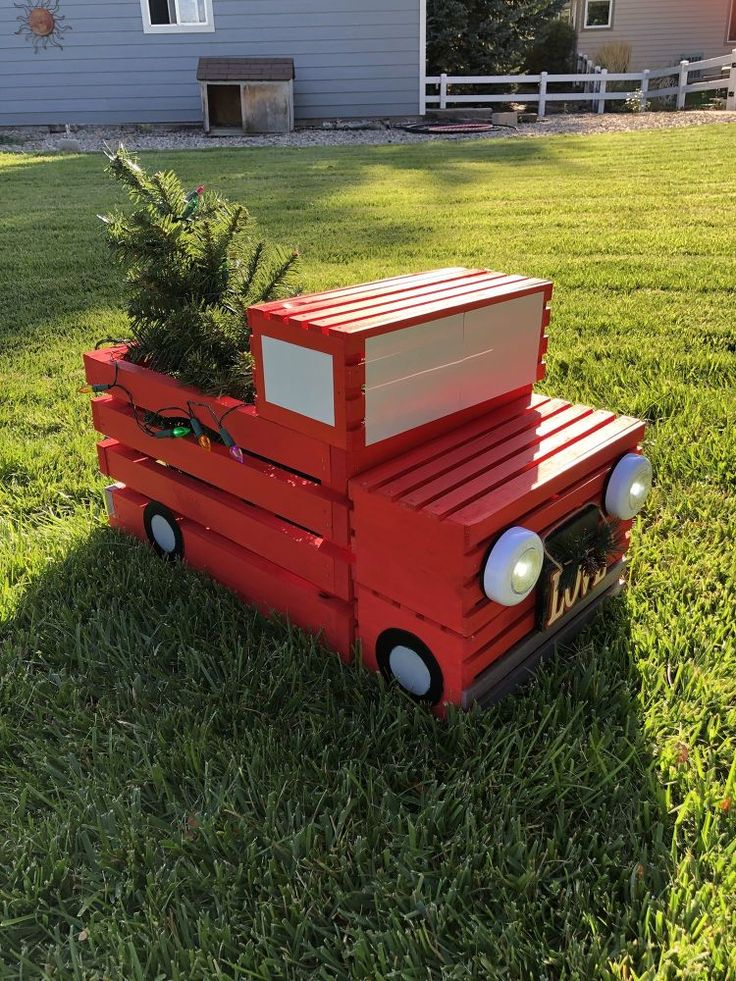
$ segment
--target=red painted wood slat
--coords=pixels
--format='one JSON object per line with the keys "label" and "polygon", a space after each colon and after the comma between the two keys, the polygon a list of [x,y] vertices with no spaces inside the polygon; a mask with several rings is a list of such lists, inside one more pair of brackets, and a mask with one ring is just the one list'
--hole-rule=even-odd
{"label": "red painted wood slat", "polygon": [[522,393],[510,393],[509,398],[497,407],[491,407],[471,420],[437,436],[423,441],[412,448],[390,457],[384,462],[354,477],[354,483],[367,490],[377,490],[386,484],[403,476],[418,467],[423,466],[473,439],[493,431],[499,425],[515,416],[540,407],[550,400],[547,396],[532,394],[525,389]]}
{"label": "red painted wood slat", "polygon": [[[388,311],[404,311],[409,315],[413,307],[436,301],[443,300],[449,305],[469,293],[488,288],[497,281],[505,284],[522,281],[525,277],[508,277],[500,273],[486,274],[472,273],[466,276],[441,281],[429,282],[400,291],[378,291],[374,294],[353,298],[331,306],[315,305],[312,309],[287,316],[284,322],[296,326],[318,327],[323,330],[328,327],[330,333],[340,333],[336,329],[342,325],[353,324]],[[347,332],[353,333],[355,328],[351,326]]]}
{"label": "red painted wood slat", "polygon": [[421,273],[402,275],[346,287],[338,287],[331,290],[303,295],[286,299],[280,299],[257,305],[249,309],[258,311],[270,318],[282,319],[295,310],[320,309],[345,302],[346,298],[359,297],[364,294],[373,295],[381,291],[385,293],[402,291],[414,287],[420,287],[428,282],[449,280],[472,273],[481,274],[483,270],[466,269],[465,267],[449,267]]}
{"label": "red painted wood slat", "polygon": [[351,600],[350,553],[256,506],[240,501],[231,495],[152,459],[109,439],[98,444],[98,454],[102,472],[149,498],[164,504],[175,512],[268,559],[276,565],[295,573],[319,588],[346,600]]}
{"label": "red painted wood slat", "polygon": [[613,419],[605,426],[555,455],[543,460],[532,470],[527,471],[508,481],[488,494],[480,497],[452,515],[449,522],[465,528],[469,545],[479,543],[504,527],[518,509],[518,505],[521,500],[526,509],[532,509],[565,487],[606,463],[612,462],[626,452],[634,452],[644,434],[645,423],[629,417],[619,417]]}
{"label": "red painted wood slat", "polygon": [[[268,463],[247,456],[243,465],[233,460],[225,448],[214,443],[210,452],[203,450],[191,439],[156,439],[140,430],[129,407],[118,400],[106,396],[92,401],[93,419],[97,430],[155,459],[159,459],[203,481],[268,510],[306,528],[341,546],[347,546],[347,503],[337,493]],[[344,530],[336,525],[335,516],[344,513]]]}
{"label": "red painted wood slat", "polygon": [[531,394],[531,384],[435,420],[366,447],[359,442],[340,452],[345,453],[347,474],[358,477],[364,472],[385,463],[389,466],[399,464],[416,448],[421,450],[446,433],[449,440],[458,429],[476,421],[481,428],[490,414],[498,412],[510,403],[520,403],[524,399],[528,405]]}
{"label": "red painted wood slat", "polygon": [[[226,427],[237,443],[250,452],[268,458],[281,465],[312,476],[326,484],[330,482],[330,460],[329,449],[325,444],[302,433],[282,426],[258,416],[255,406],[242,404],[233,398],[204,396],[196,389],[181,384],[169,377],[122,359],[125,347],[119,347],[85,353],[86,378],[90,384],[110,384],[116,378],[130,393],[136,405],[142,409],[154,411],[168,405],[180,405],[186,409],[187,400],[210,405],[218,419],[227,411]],[[203,424],[212,428],[214,424],[209,412],[200,408],[197,416]],[[122,400],[127,399],[123,391],[113,390]]]}
{"label": "red painted wood slat", "polygon": [[[341,332],[348,335],[358,334],[362,337],[374,336],[401,327],[413,326],[430,320],[462,313],[500,302],[538,292],[547,292],[544,282],[524,279],[512,279],[508,286],[501,287],[475,288],[456,297],[438,298],[427,298],[426,302],[408,307],[387,308],[382,312],[378,309],[368,318],[337,325],[315,320],[313,326],[330,331],[331,336]],[[540,335],[543,328],[540,322]]]}
{"label": "red painted wood slat", "polygon": [[[572,406],[564,413],[560,413],[540,426],[537,433],[510,441],[510,446],[499,447],[494,459],[493,451],[488,455],[484,471],[476,477],[469,479],[460,486],[447,488],[440,482],[426,488],[423,504],[428,513],[443,517],[463,509],[463,514],[471,507],[474,499],[479,496],[486,498],[495,492],[496,488],[521,474],[533,473],[542,461],[555,457],[555,463],[559,466],[558,453],[566,447],[573,447],[591,433],[606,426],[615,420],[615,416],[611,413],[582,406]],[[418,507],[420,503],[411,498],[408,503]]]}
{"label": "red painted wood slat", "polygon": [[570,404],[560,399],[549,399],[526,411],[494,415],[494,422],[500,420],[501,424],[467,442],[459,443],[456,449],[446,451],[439,457],[381,486],[381,493],[392,499],[400,499],[405,506],[421,506],[415,502],[432,496],[436,487],[457,484],[476,474],[488,465],[486,460],[497,460],[514,452],[514,442],[521,445],[539,435],[545,426],[552,427],[550,432],[563,425],[570,410]]}

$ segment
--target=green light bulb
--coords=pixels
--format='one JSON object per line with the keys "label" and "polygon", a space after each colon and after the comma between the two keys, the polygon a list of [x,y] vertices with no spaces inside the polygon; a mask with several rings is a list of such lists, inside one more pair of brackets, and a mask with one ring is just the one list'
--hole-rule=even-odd
{"label": "green light bulb", "polygon": [[188,435],[191,431],[189,427],[185,426],[177,426],[172,429],[172,436],[176,438],[180,438]]}

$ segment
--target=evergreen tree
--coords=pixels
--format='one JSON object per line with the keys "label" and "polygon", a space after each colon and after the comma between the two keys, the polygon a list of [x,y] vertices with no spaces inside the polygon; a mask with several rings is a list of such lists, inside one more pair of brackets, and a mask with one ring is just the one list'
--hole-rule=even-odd
{"label": "evergreen tree", "polygon": [[246,311],[249,306],[293,293],[289,283],[299,253],[283,251],[251,238],[249,231],[250,218],[245,208],[201,187],[187,193],[176,175],[170,171],[148,174],[122,146],[109,156],[108,173],[126,188],[136,208],[130,213],[115,212],[101,217],[107,228],[108,242],[117,260],[126,268],[131,339],[127,358],[169,375],[210,394],[226,394],[247,401],[253,397],[252,360]]}
{"label": "evergreen tree", "polygon": [[[577,35],[573,26],[568,22],[557,19],[549,22],[542,28],[535,42],[526,54],[524,69],[531,74],[538,74],[544,71],[554,74],[566,74],[574,72],[577,47]],[[564,91],[567,83],[557,83],[559,88]]]}
{"label": "evergreen tree", "polygon": [[428,0],[427,19],[427,51],[428,73],[434,75],[444,72],[459,75],[490,74],[504,74],[518,71],[522,68],[526,53],[544,25],[562,10],[565,0]]}

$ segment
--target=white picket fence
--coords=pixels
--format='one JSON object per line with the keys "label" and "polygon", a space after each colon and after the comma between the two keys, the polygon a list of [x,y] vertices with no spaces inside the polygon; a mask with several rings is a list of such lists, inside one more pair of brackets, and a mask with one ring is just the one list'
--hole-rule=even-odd
{"label": "white picket fence", "polygon": [[[668,68],[621,73],[592,65],[589,59],[583,57],[581,67],[587,70],[572,74],[552,74],[545,72],[535,75],[457,76],[445,74],[428,77],[425,82],[435,90],[426,95],[426,106],[443,109],[457,105],[477,106],[508,102],[538,103],[538,114],[540,118],[545,116],[547,104],[553,102],[590,102],[597,113],[604,113],[607,102],[638,98],[644,108],[649,99],[676,96],[677,109],[684,109],[687,93],[726,90],[727,96],[726,108],[736,111],[736,48],[731,54],[694,62],[683,60],[679,65]],[[454,94],[451,87],[464,85],[483,86],[504,85],[535,86],[538,91],[488,94]],[[631,82],[631,88],[626,91],[611,91],[608,87],[611,82]],[[651,88],[652,80],[671,78],[678,83],[662,87]],[[571,91],[548,91],[552,83],[571,83]],[[705,73],[714,76],[690,82],[691,73]]]}

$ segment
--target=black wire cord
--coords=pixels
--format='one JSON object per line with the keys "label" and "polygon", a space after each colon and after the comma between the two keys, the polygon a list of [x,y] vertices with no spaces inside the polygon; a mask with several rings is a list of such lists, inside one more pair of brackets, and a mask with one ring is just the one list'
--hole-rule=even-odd
{"label": "black wire cord", "polygon": [[97,341],[94,349],[99,350],[105,346],[116,346],[130,343],[129,339],[109,337],[105,337]]}
{"label": "black wire cord", "polygon": [[[246,402],[240,402],[229,408],[219,419],[209,404],[187,400],[187,409],[180,406],[167,406],[154,411],[147,411],[141,422],[140,409],[136,404],[130,391],[119,380],[119,359],[115,359],[114,364],[114,378],[106,390],[120,389],[128,398],[135,422],[139,429],[149,436],[156,436],[156,430],[151,424],[151,416],[173,422],[186,418],[190,423],[193,418],[205,428],[193,408],[195,406],[206,409],[214,420],[218,436],[223,427],[224,418],[237,409],[246,406]],[[104,338],[95,345],[96,351],[104,344],[108,342],[117,343],[125,343],[111,338]],[[167,412],[180,412],[180,417],[173,416],[168,418],[163,414]]]}

